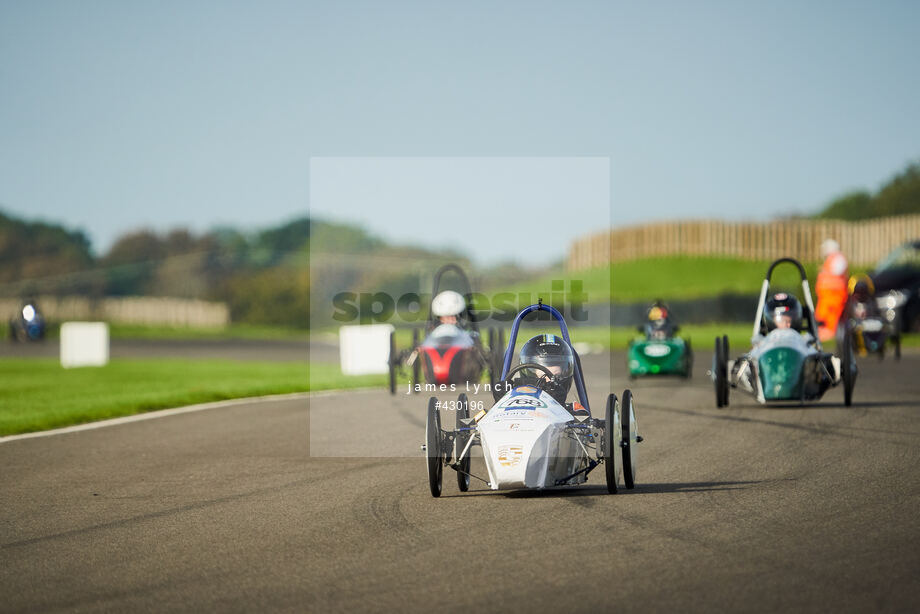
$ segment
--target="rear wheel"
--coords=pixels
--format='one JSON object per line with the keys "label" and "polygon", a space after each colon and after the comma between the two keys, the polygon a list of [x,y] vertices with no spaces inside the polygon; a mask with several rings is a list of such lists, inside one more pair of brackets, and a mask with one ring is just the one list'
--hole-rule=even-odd
{"label": "rear wheel", "polygon": [[693,359],[694,361],[691,339],[688,338],[686,342],[685,353],[686,351],[686,368],[684,377],[688,379],[692,379]]}
{"label": "rear wheel", "polygon": [[633,489],[635,485],[638,435],[632,392],[628,389],[623,392],[623,404],[621,413],[622,441],[623,439],[622,451],[624,483],[627,489]]}
{"label": "rear wheel", "polygon": [[618,452],[621,431],[619,413],[619,403],[616,395],[611,393],[608,397],[605,415],[604,443],[605,453],[605,468],[607,489],[610,494],[616,494],[618,490],[619,470],[619,456]]}
{"label": "rear wheel", "polygon": [[415,353],[415,358],[413,362],[413,381],[415,392],[419,392],[420,388],[418,385],[420,382],[421,357],[418,351],[419,343],[419,329],[413,329],[412,346]]}
{"label": "rear wheel", "polygon": [[395,331],[390,333],[389,366],[389,389],[391,394],[395,394],[396,388],[396,368],[398,359],[396,351]]}
{"label": "rear wheel", "polygon": [[727,361],[723,347],[722,338],[716,336],[715,343],[713,365],[713,381],[717,407],[722,409],[726,404],[724,398],[723,390],[726,377],[726,367]]}
{"label": "rear wheel", "polygon": [[844,337],[843,349],[841,359],[841,375],[844,386],[844,401],[846,406],[851,406],[852,402],[852,394],[855,382],[856,372],[852,338],[851,334]]}
{"label": "rear wheel", "polygon": [[441,449],[442,436],[441,435],[440,414],[436,397],[431,397],[429,401],[426,426],[426,445],[427,469],[430,491],[433,497],[441,496],[443,467],[443,457]]}
{"label": "rear wheel", "polygon": [[[462,421],[470,418],[469,403],[466,393],[460,393],[458,400],[458,405],[456,413],[456,447],[455,458],[459,458],[463,452],[470,438],[470,431],[460,429],[466,429],[470,426]],[[459,461],[458,466],[457,479],[459,490],[464,493],[469,490],[471,479],[470,473],[471,467],[470,451],[467,452],[462,461]]]}
{"label": "rear wheel", "polygon": [[493,342],[490,346],[490,354],[492,358],[492,381],[493,385],[501,381],[504,358],[504,330],[500,328],[494,333]]}
{"label": "rear wheel", "polygon": [[720,370],[722,375],[721,384],[722,402],[724,406],[728,406],[728,371],[729,349],[729,344],[727,335],[723,335],[721,338],[722,344],[722,350],[721,354],[722,358],[721,366]]}

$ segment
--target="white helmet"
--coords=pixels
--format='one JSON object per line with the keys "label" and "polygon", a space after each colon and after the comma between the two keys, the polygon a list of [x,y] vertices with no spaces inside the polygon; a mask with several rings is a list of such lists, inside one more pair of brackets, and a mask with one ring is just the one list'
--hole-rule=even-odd
{"label": "white helmet", "polygon": [[839,252],[840,248],[839,244],[833,239],[826,239],[821,245],[821,255],[826,258],[830,254]]}
{"label": "white helmet", "polygon": [[462,313],[466,307],[466,303],[462,295],[455,291],[449,290],[441,292],[433,299],[431,309],[433,315],[437,317],[456,316]]}

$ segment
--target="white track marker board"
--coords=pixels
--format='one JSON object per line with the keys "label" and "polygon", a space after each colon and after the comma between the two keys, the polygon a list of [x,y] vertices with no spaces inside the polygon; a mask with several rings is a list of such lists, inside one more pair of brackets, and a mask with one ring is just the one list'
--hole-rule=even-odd
{"label": "white track marker board", "polygon": [[61,363],[63,368],[94,366],[103,366],[107,364],[109,359],[109,331],[108,324],[103,322],[66,322],[61,325],[60,332],[60,353]]}
{"label": "white track marker board", "polygon": [[340,327],[339,331],[340,363],[343,374],[348,375],[381,374],[388,373],[388,365],[390,346],[390,336],[395,328],[389,324],[377,324],[373,325],[353,325]]}

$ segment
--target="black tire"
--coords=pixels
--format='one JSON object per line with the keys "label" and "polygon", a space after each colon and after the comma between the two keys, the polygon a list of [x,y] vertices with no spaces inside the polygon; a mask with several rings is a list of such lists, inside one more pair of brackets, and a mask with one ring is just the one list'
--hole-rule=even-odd
{"label": "black tire", "polygon": [[391,394],[395,394],[396,390],[396,369],[398,358],[396,351],[395,331],[390,334],[389,368],[389,389]]}
{"label": "black tire", "polygon": [[852,394],[855,382],[856,373],[855,370],[855,361],[852,343],[852,336],[847,334],[844,338],[843,350],[841,357],[841,375],[844,387],[844,400],[845,406],[851,406],[852,402]]}
{"label": "black tire", "polygon": [[[461,420],[470,418],[469,403],[466,393],[460,393],[458,400],[458,407],[456,413],[456,430],[457,428],[455,458],[459,458],[470,438],[469,431],[460,431],[464,428],[469,428]],[[469,450],[466,456],[459,463],[459,467],[460,471],[457,472],[457,479],[459,490],[466,493],[469,489],[471,480],[470,472],[471,468],[471,456]]]}
{"label": "black tire", "polygon": [[720,408],[724,407],[722,389],[722,381],[724,371],[722,367],[723,363],[723,359],[721,338],[716,337],[714,346],[713,373],[714,389],[717,407]]}
{"label": "black tire", "polygon": [[493,386],[501,381],[501,375],[504,359],[504,331],[500,327],[495,333],[495,345],[490,346],[490,353],[492,357],[492,367],[491,378]]}
{"label": "black tire", "polygon": [[633,489],[635,485],[638,436],[632,391],[628,389],[623,392],[623,402],[621,410],[622,442],[623,473],[624,483],[627,489]]}
{"label": "black tire", "polygon": [[413,329],[412,343],[413,351],[415,351],[415,358],[412,369],[413,373],[413,388],[416,393],[420,391],[420,387],[417,387],[420,383],[421,361],[422,359],[418,351],[419,343],[419,329]]}
{"label": "black tire", "polygon": [[894,337],[894,352],[895,360],[900,361],[901,355],[901,335],[899,334]]}
{"label": "black tire", "polygon": [[693,362],[694,359],[691,339],[688,338],[686,342],[686,351],[687,355],[686,362],[686,370],[684,376],[687,380],[692,378]]}
{"label": "black tire", "polygon": [[722,340],[722,363],[720,368],[721,380],[722,407],[729,407],[729,387],[728,376],[729,344],[727,335],[723,335]]}
{"label": "black tire", "polygon": [[442,438],[441,433],[440,414],[436,397],[431,397],[429,401],[426,425],[426,443],[427,471],[431,496],[436,497],[441,496],[443,468],[443,455],[441,449]]}
{"label": "black tire", "polygon": [[616,395],[612,393],[608,396],[605,417],[604,442],[605,452],[605,466],[606,480],[608,493],[615,495],[618,491],[618,484],[619,474],[617,463],[621,431],[618,412],[619,403]]}

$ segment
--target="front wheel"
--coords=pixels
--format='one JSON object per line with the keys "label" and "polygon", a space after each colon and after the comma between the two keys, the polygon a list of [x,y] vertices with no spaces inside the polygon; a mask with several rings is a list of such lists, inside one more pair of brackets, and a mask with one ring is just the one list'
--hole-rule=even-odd
{"label": "front wheel", "polygon": [[841,374],[844,386],[844,398],[845,406],[851,406],[852,402],[852,394],[855,382],[856,375],[854,351],[852,345],[852,335],[845,335],[841,360]]}
{"label": "front wheel", "polygon": [[398,359],[396,351],[395,331],[390,333],[390,344],[388,365],[389,367],[389,389],[391,394],[395,394],[396,390],[396,368]]}
{"label": "front wheel", "polygon": [[615,495],[618,491],[618,484],[620,471],[618,450],[620,443],[620,432],[619,403],[616,395],[612,393],[608,397],[606,408],[604,433],[605,463],[606,480],[608,493]]}
{"label": "front wheel", "polygon": [[[464,393],[460,393],[458,400],[458,405],[456,413],[456,447],[455,458],[459,458],[464,451],[470,438],[470,433],[468,424],[463,421],[470,417],[468,396]],[[467,449],[466,454],[462,460],[458,462],[457,481],[460,492],[468,492],[471,480],[470,472],[471,468],[471,451]]]}
{"label": "front wheel", "polygon": [[427,470],[430,490],[432,497],[440,497],[442,488],[443,456],[441,448],[442,438],[440,419],[440,414],[436,397],[431,397],[429,401],[426,426],[426,444]]}
{"label": "front wheel", "polygon": [[728,406],[727,358],[728,351],[727,346],[727,337],[716,337],[713,364],[713,377],[716,401],[717,408]]}
{"label": "front wheel", "polygon": [[627,489],[634,489],[635,481],[637,465],[637,444],[639,440],[632,392],[628,389],[623,392],[623,405],[621,415],[622,425],[622,451],[624,483]]}
{"label": "front wheel", "polygon": [[421,388],[419,385],[420,381],[421,357],[419,351],[419,329],[413,329],[412,344],[413,351],[415,352],[415,357],[412,368],[413,372],[413,387],[415,392],[419,392]]}
{"label": "front wheel", "polygon": [[497,331],[496,359],[497,369],[499,373],[498,375],[500,378],[503,366],[506,349],[505,342],[505,332],[503,328],[499,327]]}

